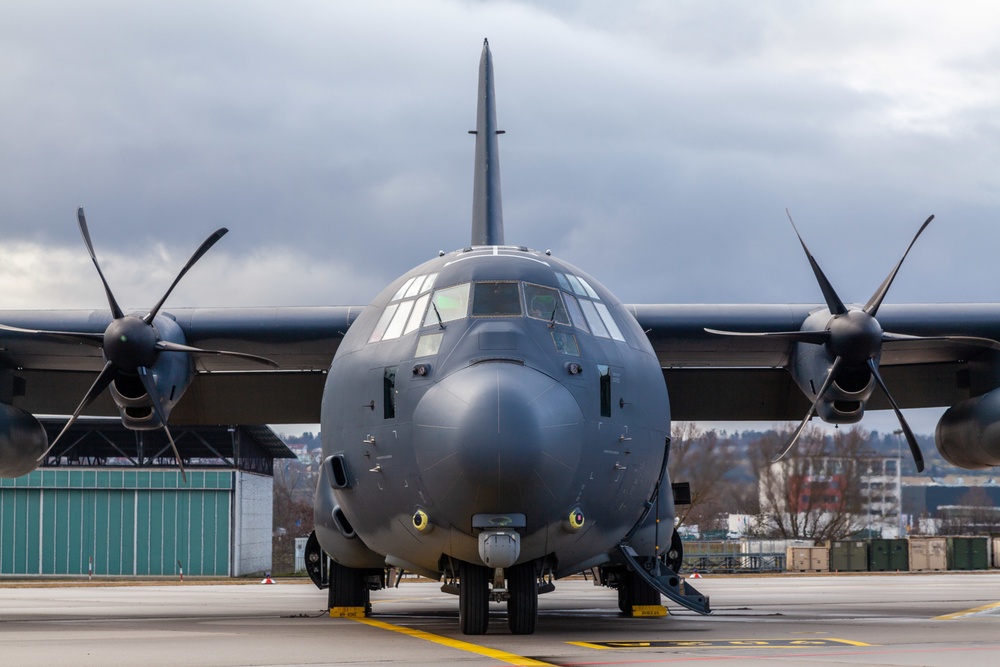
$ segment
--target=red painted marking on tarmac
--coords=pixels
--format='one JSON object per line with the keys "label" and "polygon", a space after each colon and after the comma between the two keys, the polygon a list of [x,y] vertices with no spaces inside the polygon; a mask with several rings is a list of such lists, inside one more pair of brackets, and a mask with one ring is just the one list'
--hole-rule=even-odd
{"label": "red painted marking on tarmac", "polygon": [[[973,647],[931,648],[897,650],[887,647],[880,651],[833,651],[817,653],[792,653],[776,652],[767,654],[696,656],[674,657],[666,656],[656,659],[610,661],[597,661],[562,663],[563,667],[583,667],[605,665],[666,664],[688,662],[711,661],[758,660],[779,657],[783,659],[788,658],[807,658],[868,655],[892,655],[916,653],[938,653],[984,651],[991,651],[1000,650],[1000,644],[991,646]],[[764,651],[767,647],[761,647]]]}

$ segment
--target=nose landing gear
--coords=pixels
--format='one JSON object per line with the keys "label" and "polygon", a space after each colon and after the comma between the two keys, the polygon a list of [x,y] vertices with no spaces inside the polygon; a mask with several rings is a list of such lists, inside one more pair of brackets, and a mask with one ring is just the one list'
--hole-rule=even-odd
{"label": "nose landing gear", "polygon": [[460,581],[458,585],[459,601],[459,618],[461,633],[468,635],[481,635],[487,632],[489,621],[489,581],[491,570],[485,566],[465,562],[461,562],[459,568],[459,577]]}
{"label": "nose landing gear", "polygon": [[465,562],[449,562],[447,580],[441,591],[459,595],[459,617],[461,633],[469,635],[486,634],[489,623],[489,602],[507,602],[508,626],[512,634],[531,634],[535,631],[538,615],[538,595],[555,590],[551,581],[540,580],[537,561],[530,561],[501,569]]}

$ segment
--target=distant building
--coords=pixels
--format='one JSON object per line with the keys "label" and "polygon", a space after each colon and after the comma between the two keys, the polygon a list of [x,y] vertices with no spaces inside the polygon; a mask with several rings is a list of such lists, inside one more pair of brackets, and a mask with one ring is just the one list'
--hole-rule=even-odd
{"label": "distant building", "polygon": [[904,529],[900,517],[902,480],[900,474],[900,458],[892,456],[867,455],[853,459],[838,457],[787,458],[772,464],[767,475],[762,475],[759,490],[760,506],[764,514],[814,515],[832,518],[838,515],[849,515],[851,525],[861,530],[887,537],[897,537]]}
{"label": "distant building", "polygon": [[[0,480],[0,575],[180,576],[181,569],[188,576],[240,576],[272,569],[272,510],[274,461],[293,455],[269,428],[260,426],[170,426],[184,460],[187,475],[182,476],[163,431],[128,431],[115,419],[80,418],[68,431],[64,446],[49,455],[38,469],[22,477]],[[42,420],[51,441],[62,428],[65,420]]]}
{"label": "distant building", "polygon": [[911,518],[911,523],[923,534],[983,534],[1000,532],[1000,495],[1000,478],[992,476],[961,474],[942,477],[905,477],[903,488],[903,512]]}
{"label": "distant building", "polygon": [[306,466],[312,463],[312,456],[308,444],[290,443],[286,443],[287,447],[294,453],[299,462]]}

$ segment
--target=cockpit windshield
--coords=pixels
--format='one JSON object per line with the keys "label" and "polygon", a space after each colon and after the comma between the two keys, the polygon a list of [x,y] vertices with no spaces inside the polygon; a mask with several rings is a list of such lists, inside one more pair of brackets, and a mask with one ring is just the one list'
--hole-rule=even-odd
{"label": "cockpit windshield", "polygon": [[571,323],[560,295],[559,290],[529,283],[525,283],[523,287],[528,316],[535,319],[540,319],[567,325]]}
{"label": "cockpit windshield", "polygon": [[424,320],[423,326],[427,326],[452,321],[466,317],[468,312],[470,289],[470,282],[441,289],[434,292],[431,302],[431,306]]}
{"label": "cockpit windshield", "polygon": [[414,277],[404,282],[387,305],[369,338],[369,342],[401,338],[423,327],[437,326],[443,328],[445,323],[465,318],[503,318],[526,317],[575,328],[598,337],[624,341],[624,336],[610,309],[597,292],[584,278],[567,273],[555,272],[560,289],[532,283],[507,280],[467,282],[433,290],[436,274]]}
{"label": "cockpit windshield", "polygon": [[520,317],[522,312],[519,283],[515,282],[476,282],[474,286],[472,313],[472,317]]}

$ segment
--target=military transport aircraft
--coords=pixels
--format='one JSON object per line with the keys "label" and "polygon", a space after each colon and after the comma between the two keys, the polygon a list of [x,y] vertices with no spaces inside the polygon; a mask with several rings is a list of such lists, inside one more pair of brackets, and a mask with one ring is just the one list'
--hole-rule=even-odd
{"label": "military transport aircraft", "polygon": [[[129,429],[169,429],[167,425],[297,423],[321,421],[324,459],[315,499],[315,530],[307,557],[311,577],[328,592],[332,613],[367,614],[370,591],[385,587],[390,566],[443,581],[443,590],[458,594],[461,632],[478,635],[487,631],[490,601],[505,601],[511,633],[534,632],[539,594],[553,590],[555,579],[595,567],[604,585],[617,589],[621,611],[643,616],[660,610],[661,595],[695,612],[710,613],[709,600],[680,578],[681,545],[673,525],[675,502],[684,492],[669,480],[670,420],[822,420],[834,424],[858,422],[867,408],[895,410],[919,469],[923,459],[900,408],[951,405],[937,428],[937,445],[947,460],[970,469],[1000,464],[1000,305],[882,305],[902,259],[864,306],[845,305],[801,239],[826,303],[815,305],[624,305],[595,278],[549,253],[506,243],[503,231],[492,55],[484,42],[479,78],[471,245],[428,260],[397,278],[365,307],[168,309],[163,306],[175,284],[226,231],[208,237],[160,300],[146,312],[125,313],[100,269],[82,209],[78,223],[107,295],[110,311],[0,311],[0,475],[17,476],[61,457],[60,437],[50,443],[33,414],[118,414]],[[185,454],[174,447],[182,471]]]}

